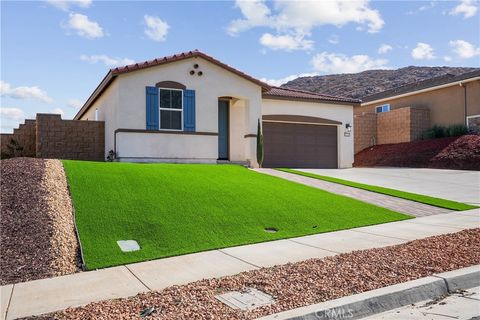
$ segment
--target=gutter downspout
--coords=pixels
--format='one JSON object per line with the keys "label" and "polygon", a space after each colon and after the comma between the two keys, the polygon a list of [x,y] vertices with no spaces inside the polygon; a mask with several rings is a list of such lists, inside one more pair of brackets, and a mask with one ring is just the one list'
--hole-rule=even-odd
{"label": "gutter downspout", "polygon": [[466,126],[468,125],[467,120],[467,88],[465,84],[465,83],[460,82],[459,85],[464,88],[464,125]]}

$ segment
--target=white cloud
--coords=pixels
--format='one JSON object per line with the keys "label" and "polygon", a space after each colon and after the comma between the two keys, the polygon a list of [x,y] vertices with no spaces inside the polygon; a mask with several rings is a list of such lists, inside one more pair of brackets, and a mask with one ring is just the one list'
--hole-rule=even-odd
{"label": "white cloud", "polygon": [[300,50],[308,50],[312,49],[313,45],[313,41],[307,40],[300,36],[280,35],[276,36],[269,33],[264,33],[259,40],[262,45],[267,47],[273,50],[283,50],[287,51]]}
{"label": "white cloud", "polygon": [[46,0],[46,2],[55,7],[64,11],[68,11],[72,6],[76,6],[82,8],[87,8],[91,5],[92,1],[93,0]]}
{"label": "white cloud", "polygon": [[416,47],[411,51],[411,56],[416,60],[435,59],[434,50],[429,44],[426,43],[418,42]]}
{"label": "white cloud", "polygon": [[63,109],[59,108],[54,108],[51,112],[51,113],[56,114],[60,114],[62,117],[62,119],[65,115],[65,111],[64,113]]}
{"label": "white cloud", "polygon": [[407,12],[408,15],[412,15],[417,14],[424,11],[431,9],[435,7],[437,3],[436,1],[431,1],[427,4],[419,7],[415,10]]}
{"label": "white cloud", "polygon": [[384,54],[392,50],[393,49],[391,45],[385,44],[383,44],[379,47],[378,52],[380,54]]}
{"label": "white cloud", "polygon": [[445,62],[449,62],[453,60],[452,59],[450,56],[444,56],[443,58]]}
{"label": "white cloud", "polygon": [[48,103],[52,103],[53,99],[48,96],[48,94],[37,86],[28,87],[26,86],[13,87],[8,83],[0,80],[0,95],[16,99],[29,100],[38,100],[42,102]]}
{"label": "white cloud", "polygon": [[76,110],[81,108],[82,107],[84,103],[80,100],[76,99],[69,99],[67,102],[67,106],[71,108]]}
{"label": "white cloud", "polygon": [[452,15],[463,15],[463,18],[466,19],[474,16],[476,13],[478,9],[476,1],[470,0],[461,0],[459,4],[449,12]]}
{"label": "white cloud", "polygon": [[127,65],[132,64],[136,61],[133,60],[128,58],[124,58],[112,57],[105,55],[91,55],[89,56],[85,55],[81,55],[80,58],[83,62],[84,61],[94,64],[99,63],[99,62],[104,64],[105,66],[110,67],[114,67],[123,66]]}
{"label": "white cloud", "polygon": [[91,39],[100,38],[104,36],[103,28],[96,22],[90,20],[86,15],[75,13],[70,13],[68,22],[66,27],[70,29],[75,30],[78,35],[86,38]]}
{"label": "white cloud", "polygon": [[279,86],[297,78],[302,77],[309,77],[319,75],[319,73],[315,72],[311,73],[306,73],[290,75],[283,78],[277,79],[273,79],[261,78],[260,80],[267,83],[268,84],[274,86]]}
{"label": "white cloud", "polygon": [[387,66],[388,60],[384,59],[374,59],[366,55],[359,55],[347,56],[343,54],[323,52],[314,56],[311,61],[315,71],[332,74],[337,73],[355,73],[371,69],[388,68]]}
{"label": "white cloud", "polygon": [[332,44],[338,44],[340,42],[339,37],[338,35],[333,35],[328,38],[328,42]]}
{"label": "white cloud", "polygon": [[477,55],[480,55],[480,48],[476,47],[472,44],[466,41],[462,40],[453,40],[455,41],[450,41],[449,44],[453,49],[453,50],[457,55],[458,57],[462,59],[466,59],[471,58]]}
{"label": "white cloud", "polygon": [[346,0],[318,1],[275,1],[274,7],[278,14],[272,14],[270,9],[263,0],[245,1],[237,0],[236,5],[242,12],[244,18],[232,21],[227,29],[230,34],[234,35],[251,28],[256,27],[270,27],[280,31],[294,30],[298,33],[309,34],[313,27],[329,24],[334,25],[339,27],[351,22],[359,24],[366,24],[370,32],[378,32],[383,26],[384,22],[378,11],[370,8],[367,0],[352,1]]}
{"label": "white cloud", "polygon": [[166,36],[170,27],[167,22],[164,21],[157,17],[153,16],[145,15],[144,17],[144,21],[147,27],[144,30],[145,34],[151,39],[155,41],[164,41],[166,40]]}
{"label": "white cloud", "polygon": [[[368,0],[360,0],[356,1],[344,0],[318,1],[287,1],[275,0],[271,10],[264,0],[256,0],[252,1],[236,0],[236,7],[240,9],[243,18],[231,21],[227,29],[228,33],[233,36],[237,35],[241,32],[256,27],[267,27],[275,30],[277,34],[275,37],[283,39],[287,38],[300,39],[304,41],[310,41],[303,38],[311,36],[311,31],[316,27],[324,25],[333,25],[339,27],[349,23],[355,23],[367,27],[369,33],[377,32],[383,27],[384,22],[378,11],[370,8]],[[285,46],[286,50],[291,50],[289,46]]]}
{"label": "white cloud", "polygon": [[7,119],[9,120],[20,121],[26,118],[26,114],[23,110],[19,108],[1,107],[0,108],[0,114],[1,118]]}

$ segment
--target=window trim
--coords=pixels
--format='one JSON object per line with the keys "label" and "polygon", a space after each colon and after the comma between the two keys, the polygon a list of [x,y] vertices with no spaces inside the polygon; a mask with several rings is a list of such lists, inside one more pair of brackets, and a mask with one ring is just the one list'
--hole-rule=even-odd
{"label": "window trim", "polygon": [[[375,113],[382,113],[389,112],[391,111],[391,107],[389,103],[387,103],[385,104],[379,105],[375,107]],[[384,111],[383,108],[386,107],[387,107],[387,110]],[[378,111],[378,108],[381,108],[381,111]]]}
{"label": "window trim", "polygon": [[[184,131],[184,123],[183,125],[184,117],[184,94],[183,89],[170,88],[162,87],[158,87],[158,98],[159,118],[159,123],[158,130],[173,131]],[[181,92],[181,107],[180,109],[170,108],[162,108],[161,105],[161,95],[160,90],[179,91]],[[181,128],[179,129],[169,129],[161,128],[161,111],[163,110],[172,111],[181,113]]]}

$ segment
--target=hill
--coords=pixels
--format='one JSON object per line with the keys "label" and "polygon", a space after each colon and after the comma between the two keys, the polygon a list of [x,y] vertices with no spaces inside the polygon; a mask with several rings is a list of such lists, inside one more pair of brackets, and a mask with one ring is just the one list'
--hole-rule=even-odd
{"label": "hill", "polygon": [[458,137],[452,137],[423,140],[405,143],[378,145],[368,148],[355,155],[354,167],[373,167],[377,166],[398,167],[427,168],[455,169],[468,170],[480,170],[480,136],[476,135],[465,135]]}
{"label": "hill", "polygon": [[449,74],[457,75],[475,70],[475,68],[451,67],[424,67],[410,66],[394,70],[369,70],[358,73],[350,74],[340,74],[297,78],[282,85],[284,87],[299,89],[319,93],[352,98],[360,98],[411,83]]}

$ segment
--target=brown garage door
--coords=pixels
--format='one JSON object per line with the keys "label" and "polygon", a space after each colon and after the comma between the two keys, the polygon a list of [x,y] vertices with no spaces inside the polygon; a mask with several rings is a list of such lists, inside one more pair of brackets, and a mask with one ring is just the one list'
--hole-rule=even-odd
{"label": "brown garage door", "polygon": [[264,158],[263,167],[270,167],[307,168],[337,168],[337,126],[331,125],[295,124],[291,123],[263,122],[264,148]]}

